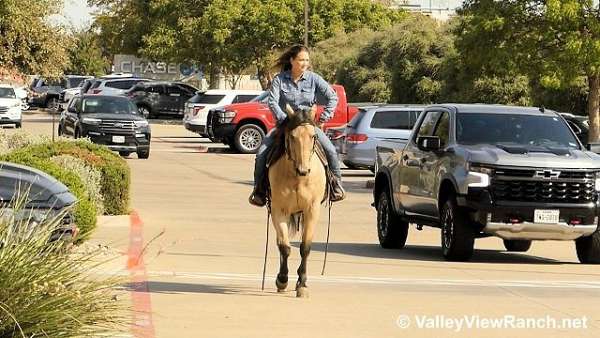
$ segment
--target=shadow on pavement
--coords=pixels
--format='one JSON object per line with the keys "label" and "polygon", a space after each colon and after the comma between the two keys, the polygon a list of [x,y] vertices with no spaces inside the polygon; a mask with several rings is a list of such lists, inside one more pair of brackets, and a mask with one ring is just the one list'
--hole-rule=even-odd
{"label": "shadow on pavement", "polygon": [[[436,246],[418,245],[406,245],[402,250],[384,249],[377,244],[355,243],[330,243],[328,249],[330,253],[335,253],[354,256],[377,258],[399,259],[417,261],[444,261],[440,247]],[[482,249],[476,249],[471,260],[464,264],[473,263],[522,264],[576,264],[578,263],[564,262],[547,258],[528,255],[520,253],[510,253],[502,250]],[[315,242],[311,249],[323,252],[325,248],[325,243]],[[299,247],[299,243],[293,243],[292,246]]]}
{"label": "shadow on pavement", "polygon": [[[256,288],[240,287],[229,287],[220,285],[200,284],[188,283],[170,282],[148,281],[146,284],[150,293],[167,294],[181,294],[190,293],[213,294],[233,295],[252,296],[264,296],[277,295],[277,291],[271,290],[273,288],[269,284],[269,290],[265,290],[265,292],[261,292],[259,284]],[[134,285],[128,285],[128,289],[134,290]],[[269,280],[268,282],[273,282]]]}

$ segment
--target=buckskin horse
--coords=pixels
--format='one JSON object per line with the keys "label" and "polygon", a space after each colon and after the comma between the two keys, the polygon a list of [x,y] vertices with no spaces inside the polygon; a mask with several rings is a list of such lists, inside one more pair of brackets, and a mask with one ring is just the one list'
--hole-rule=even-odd
{"label": "buckskin horse", "polygon": [[324,165],[316,154],[318,145],[316,130],[317,126],[314,121],[316,110],[315,105],[309,110],[293,111],[288,105],[287,110],[288,116],[288,122],[285,127],[284,141],[285,153],[269,167],[268,174],[271,196],[271,210],[273,222],[277,236],[277,243],[280,253],[280,269],[276,279],[277,292],[285,292],[288,282],[288,258],[291,251],[290,240],[297,232],[301,230],[302,240],[300,246],[301,263],[297,271],[296,296],[304,298],[308,297],[307,278],[307,261],[310,253],[314,232],[320,216],[320,207],[326,193],[326,174]]}

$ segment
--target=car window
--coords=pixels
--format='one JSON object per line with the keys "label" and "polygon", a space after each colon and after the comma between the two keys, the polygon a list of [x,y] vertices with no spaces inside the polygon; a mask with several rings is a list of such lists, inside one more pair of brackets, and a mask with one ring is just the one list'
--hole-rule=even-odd
{"label": "car window", "polygon": [[78,112],[81,108],[81,98],[77,97],[70,102],[69,108],[75,108]]}
{"label": "car window", "polygon": [[124,98],[116,97],[96,97],[92,98],[91,97],[83,99],[81,112],[85,114],[101,113],[116,114],[136,114],[137,109],[133,103],[129,100]]}
{"label": "car window", "polygon": [[450,123],[449,114],[446,112],[442,112],[441,115],[438,120],[435,130],[433,134],[434,136],[438,136],[440,139],[440,143],[442,148],[449,144],[449,129]]}
{"label": "car window", "polygon": [[578,134],[582,132],[581,128],[573,122],[568,120],[567,121],[567,122],[572,129],[576,134]]}
{"label": "car window", "polygon": [[436,122],[441,113],[436,111],[429,111],[422,121],[417,134],[418,137],[425,136],[431,136],[433,132],[435,125]]}
{"label": "car window", "polygon": [[236,95],[232,103],[243,103],[248,102],[254,99],[257,95]]}
{"label": "car window", "polygon": [[16,96],[15,92],[13,88],[1,87],[0,88],[0,98],[16,98]]}
{"label": "car window", "polygon": [[177,86],[172,85],[168,85],[170,86],[167,86],[167,92],[169,96],[180,97],[178,96],[183,96],[187,94],[187,92],[181,88]]}
{"label": "car window", "polygon": [[107,82],[105,86],[108,87],[113,88],[120,89],[124,90],[129,89],[136,83],[131,80],[127,80],[125,81],[115,81]]}
{"label": "car window", "polygon": [[94,89],[99,87],[102,81],[95,81],[90,88],[90,89]]}
{"label": "car window", "polygon": [[350,121],[349,120],[348,127],[351,128],[356,128],[359,124],[363,118],[366,114],[367,110],[365,109],[359,109],[358,111]]}
{"label": "car window", "polygon": [[249,101],[252,102],[257,102],[266,103],[268,99],[269,92],[266,92],[266,91],[261,94],[257,96],[251,100]]}
{"label": "car window", "polygon": [[193,103],[212,104],[217,104],[226,96],[224,95],[198,93],[187,102]]}
{"label": "car window", "polygon": [[411,130],[414,124],[411,118],[411,111],[406,110],[402,110],[394,111],[386,110],[384,111],[376,111],[371,122],[370,127],[378,129],[400,129]]}
{"label": "car window", "polygon": [[165,93],[164,86],[160,85],[155,85],[147,87],[146,91],[150,93],[160,94],[164,94]]}
{"label": "car window", "polygon": [[186,91],[186,95],[191,96],[195,95],[195,94],[198,90],[195,88],[191,86],[184,84],[177,84],[177,86],[178,86],[185,91]]}

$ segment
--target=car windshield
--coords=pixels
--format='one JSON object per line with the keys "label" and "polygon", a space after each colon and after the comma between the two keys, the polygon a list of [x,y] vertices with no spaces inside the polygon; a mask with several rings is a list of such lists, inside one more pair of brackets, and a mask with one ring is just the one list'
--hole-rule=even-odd
{"label": "car windshield", "polygon": [[0,98],[16,98],[16,96],[15,92],[13,88],[9,88],[3,87],[4,88],[0,88]]}
{"label": "car windshield", "polygon": [[85,114],[101,113],[108,114],[136,114],[137,110],[134,104],[130,101],[128,99],[116,97],[96,97],[92,98],[85,98],[82,103],[82,107],[81,111]]}
{"label": "car windshield", "polygon": [[191,103],[212,104],[217,104],[226,96],[224,95],[214,94],[198,93],[188,101]]}
{"label": "car windshield", "polygon": [[63,85],[64,85],[64,88],[74,88],[79,87],[82,85],[86,78],[82,77],[71,77],[73,78],[68,78]]}
{"label": "car windshield", "polygon": [[580,149],[579,143],[563,119],[553,114],[543,115],[509,114],[463,113],[457,113],[457,119],[456,134],[457,142],[464,145],[487,144],[499,146],[521,146],[527,148],[540,147]]}

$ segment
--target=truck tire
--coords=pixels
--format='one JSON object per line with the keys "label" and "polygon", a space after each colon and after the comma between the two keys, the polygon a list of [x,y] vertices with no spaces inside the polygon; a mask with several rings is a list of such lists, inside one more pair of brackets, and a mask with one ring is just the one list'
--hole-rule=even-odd
{"label": "truck tire", "polygon": [[53,113],[58,111],[58,108],[60,104],[59,99],[56,97],[52,96],[48,98],[47,99],[45,103],[45,108],[46,108],[52,111]]}
{"label": "truck tire", "polygon": [[472,256],[474,249],[475,232],[470,223],[465,210],[458,206],[454,197],[450,196],[445,202],[440,213],[441,235],[442,249],[445,259],[451,261],[468,261]]}
{"label": "truck tire", "polygon": [[600,264],[600,229],[589,236],[582,237],[575,240],[576,246],[577,255],[580,262],[584,264]]}
{"label": "truck tire", "polygon": [[398,216],[394,210],[389,193],[385,190],[380,193],[377,206],[377,231],[379,240],[381,247],[388,249],[402,249],[405,245],[407,239],[409,224]]}
{"label": "truck tire", "polygon": [[156,117],[148,107],[144,105],[140,105],[139,107],[138,105],[138,113],[147,119]]}
{"label": "truck tire", "polygon": [[262,142],[265,136],[265,133],[261,127],[255,124],[245,124],[240,127],[237,131],[234,137],[234,142],[236,150],[242,153],[247,154],[256,153]]}
{"label": "truck tire", "polygon": [[526,252],[530,249],[532,242],[531,240],[503,240],[504,245],[507,251],[512,252]]}
{"label": "truck tire", "polygon": [[148,150],[138,150],[137,153],[138,159],[148,159],[150,154],[150,149],[146,149]]}

